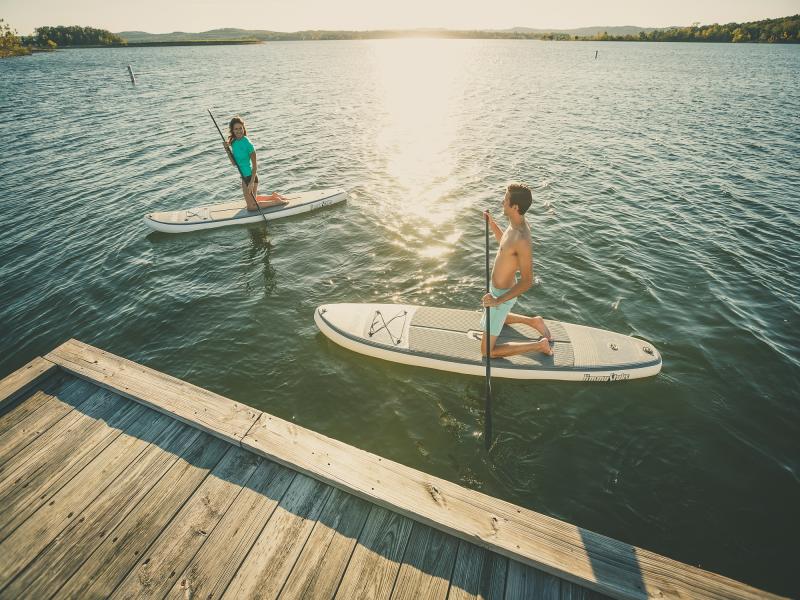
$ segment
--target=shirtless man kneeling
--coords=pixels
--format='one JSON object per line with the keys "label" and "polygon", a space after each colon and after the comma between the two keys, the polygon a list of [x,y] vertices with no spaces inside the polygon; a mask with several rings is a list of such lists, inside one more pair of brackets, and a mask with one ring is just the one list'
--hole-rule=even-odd
{"label": "shirtless man kneeling", "polygon": [[[489,346],[492,358],[509,356],[536,351],[549,355],[553,354],[550,344],[553,338],[541,316],[527,317],[510,312],[518,297],[530,288],[533,282],[532,245],[531,231],[524,217],[532,202],[531,189],[524,184],[511,184],[507,188],[502,205],[504,214],[509,220],[509,227],[503,232],[488,212],[483,213],[500,245],[492,270],[490,292],[482,297],[482,306],[491,308]],[[542,338],[534,342],[512,342],[496,345],[497,338],[505,324],[526,324],[541,334]],[[480,348],[484,357],[487,353],[485,335]],[[482,331],[486,330],[486,310],[481,321]],[[517,280],[517,271],[521,276]]]}

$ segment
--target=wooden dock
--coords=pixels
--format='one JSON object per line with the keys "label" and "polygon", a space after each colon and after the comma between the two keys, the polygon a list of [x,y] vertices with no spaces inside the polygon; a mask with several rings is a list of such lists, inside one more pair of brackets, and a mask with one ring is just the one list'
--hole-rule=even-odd
{"label": "wooden dock", "polygon": [[350,446],[72,339],[0,381],[0,598],[411,598],[688,598],[765,598],[774,596],[732,580],[608,538],[423,473]]}

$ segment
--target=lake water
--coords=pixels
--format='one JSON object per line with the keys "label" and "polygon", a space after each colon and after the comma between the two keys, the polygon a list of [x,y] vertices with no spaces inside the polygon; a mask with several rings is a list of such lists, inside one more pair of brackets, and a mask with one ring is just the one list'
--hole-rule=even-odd
{"label": "lake water", "polygon": [[[76,50],[0,62],[0,223],[0,376],[74,337],[377,454],[590,529],[778,593],[797,595],[796,558],[800,527],[800,274],[800,46],[447,40],[268,43],[254,46]],[[516,179],[536,187],[529,219],[533,230],[536,284],[518,303],[519,310],[647,338],[664,354],[663,372],[655,378],[611,385],[494,381],[495,448],[489,456],[483,450],[483,380],[390,364],[360,356],[329,343],[314,326],[313,309],[324,302],[388,301],[477,309],[483,286],[483,208],[498,216],[505,183]],[[146,212],[236,199],[240,186],[206,111],[207,106],[223,121],[239,112],[258,151],[263,190],[287,192],[339,186],[350,189],[348,204],[265,227],[258,225],[175,236],[149,233],[141,219]],[[140,76],[134,88],[125,69],[129,63]]]}

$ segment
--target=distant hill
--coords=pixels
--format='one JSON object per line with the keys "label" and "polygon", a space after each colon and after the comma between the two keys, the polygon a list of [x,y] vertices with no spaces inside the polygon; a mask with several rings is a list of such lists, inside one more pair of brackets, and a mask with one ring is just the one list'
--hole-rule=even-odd
{"label": "distant hill", "polygon": [[483,39],[529,39],[562,40],[685,42],[744,42],[767,43],[800,43],[800,14],[788,17],[744,23],[713,24],[700,26],[659,28],[644,28],[633,26],[589,27],[559,30],[518,27],[504,30],[467,30],[427,29],[361,31],[340,31],[314,30],[291,32],[280,32],[265,30],[247,30],[235,28],[217,29],[198,33],[176,32],[164,34],[153,34],[137,31],[119,32],[118,36],[132,44],[227,41],[246,40],[261,41],[317,40],[375,39],[399,37],[429,37]]}
{"label": "distant hill", "polygon": [[313,39],[362,39],[407,36],[464,37],[472,38],[477,37],[541,38],[546,34],[565,34],[571,36],[592,36],[606,31],[609,35],[637,35],[641,32],[648,32],[654,29],[631,26],[619,26],[615,27],[590,27],[560,30],[517,27],[503,30],[469,31],[461,31],[436,28],[421,28],[409,30],[345,31],[330,31],[316,30],[292,32],[282,32],[267,30],[249,30],[234,28],[224,28],[195,33],[177,31],[169,33],[155,34],[139,31],[124,31],[116,34],[130,43],[176,42],[208,40],[237,40],[241,39],[267,41]]}
{"label": "distant hill", "polygon": [[596,35],[600,33],[606,32],[610,35],[637,35],[641,32],[649,32],[658,28],[644,28],[636,26],[595,26],[571,29],[538,29],[522,27],[516,27],[504,31],[539,34],[554,33],[583,37]]}
{"label": "distant hill", "polygon": [[205,40],[226,40],[249,39],[262,39],[275,32],[259,30],[247,30],[232,28],[225,28],[196,33],[184,32],[176,32],[159,34],[155,34],[139,31],[127,31],[116,34],[131,43],[162,42],[179,42]]}

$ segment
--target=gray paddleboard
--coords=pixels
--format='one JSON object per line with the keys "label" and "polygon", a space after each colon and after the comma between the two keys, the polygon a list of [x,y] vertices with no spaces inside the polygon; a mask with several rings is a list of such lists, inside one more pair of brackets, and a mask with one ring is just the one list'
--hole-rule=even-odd
{"label": "gray paddleboard", "polygon": [[[485,363],[480,350],[481,337],[480,312],[455,309],[393,304],[326,304],[315,309],[315,321],[322,333],[335,342],[355,352],[399,363],[480,376],[485,376]],[[662,359],[655,347],[645,340],[596,328],[551,320],[545,320],[554,339],[552,357],[535,352],[508,357],[492,359],[492,376],[521,379],[545,379],[596,382],[622,381],[656,375],[661,370]],[[497,343],[513,341],[536,341],[541,335],[529,326],[517,324],[503,327]]]}

